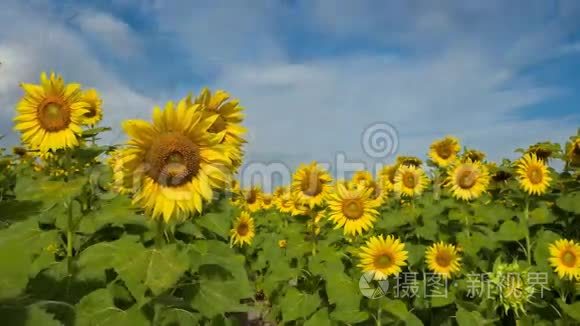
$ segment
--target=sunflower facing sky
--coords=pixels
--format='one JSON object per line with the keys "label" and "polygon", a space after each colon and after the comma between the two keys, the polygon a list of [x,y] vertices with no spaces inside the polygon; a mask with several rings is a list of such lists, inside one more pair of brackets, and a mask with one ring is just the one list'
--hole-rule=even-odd
{"label": "sunflower facing sky", "polygon": [[134,184],[139,186],[134,195],[133,202],[143,207],[152,218],[162,218],[166,221],[176,218],[181,219],[202,211],[204,200],[210,201],[213,197],[213,189],[225,187],[231,170],[230,161],[225,154],[224,145],[220,144],[223,135],[206,132],[216,119],[215,115],[204,119],[197,105],[188,106],[185,98],[176,105],[172,102],[167,103],[164,110],[154,108],[152,123],[141,120],[128,120],[122,125],[129,138],[127,145],[121,152],[121,157],[116,161],[123,166],[117,167],[121,172],[115,173],[118,183],[123,183],[126,176],[130,176]]}
{"label": "sunflower facing sky", "polygon": [[419,196],[425,189],[429,181],[423,169],[413,166],[409,166],[401,165],[397,170],[394,180],[394,191],[400,196],[405,197],[403,196],[412,197]]}
{"label": "sunflower facing sky", "polygon": [[74,83],[66,84],[61,76],[53,73],[49,75],[43,72],[40,76],[41,85],[22,83],[21,86],[25,94],[17,105],[17,115],[14,120],[15,124],[14,129],[21,132],[22,141],[33,149],[37,149],[43,152],[75,147],[79,145],[78,135],[82,132],[81,126],[89,105],[83,98],[80,84]]}
{"label": "sunflower facing sky", "polygon": [[446,167],[452,163],[457,157],[457,153],[461,150],[460,144],[457,138],[450,136],[444,138],[436,141],[431,144],[429,153],[428,154],[431,160],[440,167]]}
{"label": "sunflower facing sky", "polygon": [[405,249],[405,244],[389,234],[386,238],[381,235],[371,237],[359,251],[359,256],[361,260],[358,266],[365,272],[373,272],[375,280],[383,280],[392,275],[398,275],[407,264],[408,253]]}
{"label": "sunflower facing sky", "polygon": [[101,121],[103,115],[102,110],[102,100],[100,97],[98,92],[94,89],[89,89],[85,91],[84,90],[82,98],[88,104],[87,111],[83,116],[83,124],[91,126],[94,126]]}
{"label": "sunflower facing sky", "polygon": [[540,195],[546,193],[552,179],[545,163],[541,160],[537,158],[535,154],[530,153],[523,156],[516,164],[517,167],[516,172],[520,186],[524,191],[531,195]]}
{"label": "sunflower facing sky", "polygon": [[470,200],[480,197],[483,192],[485,192],[489,184],[490,179],[488,171],[486,166],[479,162],[468,159],[462,163],[458,162],[451,167],[447,181],[447,185],[450,189],[454,198],[465,200]]}
{"label": "sunflower facing sky", "polygon": [[317,161],[314,161],[307,165],[302,164],[294,174],[291,186],[291,191],[295,199],[307,205],[311,208],[322,204],[327,193],[331,190],[332,186],[331,187],[332,178],[328,172],[318,165]]}
{"label": "sunflower facing sky", "polygon": [[380,203],[378,201],[371,199],[371,189],[360,187],[353,189],[347,189],[343,184],[336,184],[335,191],[329,194],[327,201],[328,207],[328,216],[336,225],[336,229],[343,227],[345,235],[355,235],[360,234],[372,228],[378,214],[377,209]]}
{"label": "sunflower facing sky", "polygon": [[246,130],[241,124],[245,118],[242,112],[244,108],[240,106],[238,99],[231,99],[230,94],[222,90],[218,90],[213,93],[208,89],[204,88],[194,102],[199,105],[205,116],[217,115],[217,117],[207,131],[218,134],[225,132],[222,143],[228,145],[227,150],[227,154],[235,168],[239,167],[243,159],[243,144],[246,142],[244,138]]}
{"label": "sunflower facing sky", "polygon": [[570,279],[575,278],[580,279],[580,245],[572,240],[560,239],[549,246],[549,251],[551,256],[549,260],[550,265],[554,268],[559,277],[563,279],[568,278]]}
{"label": "sunflower facing sky", "polygon": [[443,242],[435,243],[427,249],[425,255],[428,268],[435,273],[441,274],[444,278],[450,278],[452,274],[459,272],[461,267],[460,263],[461,259],[455,246],[451,244],[447,244]]}
{"label": "sunflower facing sky", "polygon": [[255,230],[254,221],[248,212],[241,212],[240,216],[235,220],[233,227],[230,231],[230,240],[231,246],[237,245],[239,246],[250,245],[255,235]]}

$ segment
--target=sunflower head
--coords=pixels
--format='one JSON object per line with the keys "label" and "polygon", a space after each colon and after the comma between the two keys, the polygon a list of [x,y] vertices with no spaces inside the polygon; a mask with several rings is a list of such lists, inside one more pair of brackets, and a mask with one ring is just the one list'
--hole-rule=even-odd
{"label": "sunflower head", "polygon": [[284,249],[287,247],[287,240],[283,239],[281,240],[279,240],[278,243],[279,248]]}
{"label": "sunflower head", "polygon": [[459,272],[461,267],[460,261],[459,250],[454,245],[441,242],[431,245],[426,251],[426,261],[429,269],[435,273],[439,274],[446,278],[450,278],[452,274]]}
{"label": "sunflower head", "polygon": [[232,246],[237,245],[241,247],[245,245],[245,244],[250,245],[255,235],[255,230],[254,221],[248,212],[242,212],[239,217],[235,221],[233,227],[230,231],[230,242]]}
{"label": "sunflower head", "polygon": [[351,181],[355,184],[359,184],[366,185],[370,183],[373,179],[372,175],[369,171],[363,170],[359,170],[361,171],[356,171],[353,175]]}
{"label": "sunflower head", "polygon": [[332,179],[329,173],[321,167],[314,161],[308,165],[301,165],[297,171],[295,172],[291,186],[291,191],[295,199],[307,205],[311,208],[321,205],[326,195],[331,189],[331,185]]}
{"label": "sunflower head", "polygon": [[469,160],[473,162],[481,162],[485,159],[486,155],[484,152],[478,150],[472,149],[470,149],[465,151],[461,158],[462,163],[463,162],[467,162],[465,161]]}
{"label": "sunflower head", "polygon": [[567,143],[566,150],[566,159],[569,165],[573,167],[580,167],[580,136],[574,136],[576,137],[571,137],[570,142]]}
{"label": "sunflower head", "polygon": [[470,200],[480,197],[483,192],[485,192],[489,184],[489,174],[486,166],[480,162],[468,159],[462,163],[460,162],[456,163],[452,166],[447,180],[447,184],[451,191],[453,196],[456,198],[464,200]]}
{"label": "sunflower head", "polygon": [[381,170],[379,171],[379,175],[378,177],[380,181],[384,188],[384,190],[389,191],[393,190],[393,189],[395,182],[395,175],[399,166],[400,165],[394,164],[392,165],[387,165],[383,166]]}
{"label": "sunflower head", "polygon": [[545,193],[548,189],[552,179],[550,175],[547,167],[543,161],[537,158],[535,154],[525,154],[516,164],[516,172],[520,186],[524,191],[531,195],[540,195]]}
{"label": "sunflower head", "polygon": [[497,306],[501,308],[506,315],[510,309],[518,316],[520,312],[526,314],[525,306],[531,299],[535,291],[534,287],[529,284],[528,279],[528,269],[524,269],[516,262],[510,264],[500,263],[495,265],[489,279],[490,293],[495,301]]}
{"label": "sunflower head", "polygon": [[580,245],[572,240],[560,239],[549,246],[549,250],[551,257],[549,258],[549,262],[559,277],[563,279],[567,278],[571,279],[575,278],[580,280]]}
{"label": "sunflower head", "polygon": [[97,125],[96,124],[101,121],[103,115],[102,110],[102,100],[100,97],[98,92],[94,89],[87,89],[82,95],[83,100],[88,104],[87,111],[83,116],[83,124],[91,126]]}
{"label": "sunflower head", "polygon": [[400,196],[405,196],[412,197],[419,196],[423,192],[427,185],[429,181],[423,169],[412,166],[400,165],[395,175],[394,191]]}
{"label": "sunflower head", "polygon": [[457,154],[460,150],[460,144],[457,138],[450,136],[445,137],[445,138],[438,140],[431,144],[429,154],[430,159],[439,167],[445,167],[451,164],[457,158]]}
{"label": "sunflower head", "polygon": [[41,81],[40,85],[21,83],[25,94],[17,105],[17,115],[14,120],[15,124],[14,129],[21,132],[22,141],[30,147],[44,152],[75,147],[79,145],[78,135],[82,132],[81,126],[84,120],[84,115],[87,111],[88,103],[83,100],[81,86],[75,83],[66,84],[60,75],[52,73],[48,76],[43,72],[40,77]]}
{"label": "sunflower head", "polygon": [[18,147],[13,147],[12,150],[13,154],[17,156],[22,158],[27,156],[28,154],[28,153],[27,149],[23,147],[17,146]]}
{"label": "sunflower head", "polygon": [[[559,144],[555,144],[550,142],[543,142],[530,146],[523,154],[534,154],[540,161],[547,162],[551,158],[555,156],[559,156],[561,153],[561,148]],[[517,150],[521,152],[521,149]]]}
{"label": "sunflower head", "polygon": [[413,156],[398,156],[396,160],[396,165],[407,165],[412,166],[419,167],[423,164],[422,160],[417,157]]}
{"label": "sunflower head", "polygon": [[274,204],[273,195],[271,194],[263,194],[262,197],[262,209],[267,210],[271,208]]}
{"label": "sunflower head", "polygon": [[255,212],[261,209],[262,208],[263,198],[263,194],[262,190],[258,187],[254,186],[244,191],[244,205],[249,212]]}
{"label": "sunflower head", "polygon": [[374,274],[374,280],[383,280],[392,275],[398,275],[407,264],[408,253],[405,249],[405,244],[398,239],[390,235],[384,237],[381,235],[371,237],[360,250],[358,254],[360,258],[360,262],[358,266],[365,272],[370,272]]}
{"label": "sunflower head", "polygon": [[371,189],[360,187],[352,189],[348,189],[341,184],[337,184],[333,192],[329,194],[327,199],[328,209],[328,217],[336,224],[336,228],[344,228],[344,235],[355,235],[360,234],[372,228],[378,214],[377,208],[380,204],[378,201],[371,199]]}
{"label": "sunflower head", "polygon": [[125,121],[123,126],[129,137],[128,143],[115,160],[117,165],[115,174],[116,182],[122,184],[129,178],[135,191],[133,202],[141,205],[152,218],[162,217],[166,221],[175,218],[181,219],[202,211],[202,201],[213,199],[213,189],[224,189],[231,174],[231,163],[223,153],[223,147],[220,143],[220,137],[207,132],[212,120],[203,118],[197,106],[188,106],[186,100],[181,100],[176,107],[173,102],[169,102],[163,110],[155,108],[153,114],[153,123],[140,120]]}

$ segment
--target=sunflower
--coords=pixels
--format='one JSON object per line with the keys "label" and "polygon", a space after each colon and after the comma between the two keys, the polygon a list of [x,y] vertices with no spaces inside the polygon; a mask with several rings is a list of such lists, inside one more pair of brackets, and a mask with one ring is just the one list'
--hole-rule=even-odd
{"label": "sunflower", "polygon": [[287,188],[282,186],[277,186],[272,193],[273,198],[275,201],[278,197],[279,198],[287,192]]}
{"label": "sunflower", "polygon": [[251,188],[245,191],[244,194],[244,205],[249,212],[255,212],[261,209],[262,207],[262,203],[263,193],[259,187],[251,187]]}
{"label": "sunflower", "polygon": [[133,202],[142,206],[148,214],[155,218],[161,217],[166,221],[185,218],[194,213],[202,211],[202,200],[210,201],[213,197],[213,189],[223,189],[230,177],[231,169],[230,162],[224,154],[224,146],[220,144],[221,136],[206,132],[216,118],[203,119],[197,105],[188,106],[187,100],[181,100],[176,107],[173,102],[168,102],[164,110],[156,107],[153,113],[153,123],[141,120],[129,120],[124,122],[123,127],[129,138],[127,147],[121,151],[121,157],[117,159],[121,173],[114,174],[121,185],[127,178],[131,178],[135,192]]}
{"label": "sunflower", "polygon": [[307,205],[311,208],[321,205],[327,193],[331,190],[332,186],[330,185],[332,179],[329,173],[318,165],[314,160],[308,165],[301,165],[297,171],[295,172],[291,186],[291,191],[295,199]]}
{"label": "sunflower", "polygon": [[429,269],[434,272],[440,274],[446,278],[450,278],[451,274],[459,272],[461,258],[455,246],[451,244],[445,244],[443,241],[438,243],[435,243],[426,250],[426,261]]}
{"label": "sunflower", "polygon": [[287,245],[287,240],[283,239],[281,240],[279,240],[278,243],[279,248],[284,249],[286,249]]}
{"label": "sunflower", "polygon": [[549,246],[550,256],[549,261],[551,266],[553,266],[559,277],[563,279],[567,277],[571,279],[574,278],[580,278],[580,245],[571,240],[561,239]]}
{"label": "sunflower", "polygon": [[377,208],[380,203],[370,198],[371,194],[371,190],[366,188],[359,187],[355,189],[348,189],[339,183],[333,192],[328,196],[327,202],[329,211],[328,213],[329,219],[336,223],[335,229],[344,227],[344,235],[354,235],[361,234],[365,231],[372,228],[378,214]]}
{"label": "sunflower", "polygon": [[294,205],[293,201],[292,196],[290,193],[286,193],[282,195],[281,195],[276,202],[276,205],[278,209],[281,213],[292,213],[292,209]]}
{"label": "sunflower", "polygon": [[486,166],[479,162],[468,159],[462,163],[457,163],[452,166],[447,179],[447,186],[451,188],[452,195],[458,199],[469,200],[477,198],[487,189],[490,179],[488,171]]}
{"label": "sunflower", "polygon": [[566,159],[570,165],[571,166],[576,167],[580,167],[580,137],[577,137],[573,139],[567,144]]}
{"label": "sunflower", "polygon": [[378,178],[380,183],[385,191],[389,191],[393,190],[395,182],[395,175],[399,166],[396,164],[392,164],[394,165],[387,165],[385,166],[380,170]]}
{"label": "sunflower", "polygon": [[263,194],[262,197],[262,209],[266,210],[270,209],[274,205],[273,196],[274,195],[268,194]]}
{"label": "sunflower", "polygon": [[79,145],[78,135],[82,132],[81,126],[83,122],[83,116],[87,112],[88,104],[83,99],[80,85],[75,83],[66,84],[60,75],[52,73],[48,76],[44,72],[40,75],[41,85],[21,83],[21,86],[25,93],[17,105],[18,115],[14,118],[15,124],[14,129],[22,133],[22,141],[33,149],[38,149],[43,152],[75,147]]}
{"label": "sunflower", "polygon": [[369,171],[363,170],[359,171],[356,171],[352,177],[351,181],[355,184],[361,184],[366,185],[370,183],[373,179],[372,175]]}
{"label": "sunflower", "polygon": [[424,171],[420,168],[412,166],[407,166],[401,165],[397,170],[394,180],[394,191],[400,196],[407,196],[411,197],[420,195],[426,187],[428,182],[428,179]]}
{"label": "sunflower", "polygon": [[85,102],[88,103],[88,110],[83,116],[83,124],[93,126],[100,122],[102,118],[102,100],[99,96],[98,92],[94,89],[89,89],[84,92],[82,97]]}
{"label": "sunflower", "polygon": [[359,255],[361,261],[358,266],[363,269],[363,272],[373,272],[375,280],[383,280],[392,275],[397,275],[402,271],[402,267],[407,265],[408,252],[404,250],[406,245],[399,240],[390,235],[385,238],[381,235],[380,236],[372,236],[360,250]]}
{"label": "sunflower", "polygon": [[460,146],[459,142],[457,138],[450,136],[445,137],[445,138],[438,140],[431,144],[429,154],[428,154],[432,161],[440,167],[445,167],[452,163],[457,157],[457,154],[460,150]]}
{"label": "sunflower", "polygon": [[304,203],[304,202],[297,199],[296,196],[292,196],[292,200],[289,202],[290,206],[290,212],[292,216],[304,215],[308,215],[311,211],[308,205]]}
{"label": "sunflower", "polygon": [[213,94],[209,89],[204,88],[194,102],[200,105],[205,116],[210,115],[216,115],[218,116],[207,131],[218,134],[224,132],[222,143],[228,145],[227,155],[231,160],[234,168],[240,167],[243,158],[243,149],[242,147],[245,142],[244,136],[246,129],[239,124],[244,120],[244,114],[241,112],[245,109],[239,105],[239,101],[231,98],[230,94],[222,90],[218,90]]}
{"label": "sunflower", "polygon": [[398,158],[397,156],[396,163],[398,165],[409,165],[417,167],[419,167],[423,164],[422,160],[417,157],[411,156],[399,156]]}
{"label": "sunflower", "polygon": [[231,246],[237,245],[242,246],[246,244],[250,245],[255,234],[255,230],[254,221],[248,212],[242,212],[235,222],[233,227],[230,231],[230,240]]}
{"label": "sunflower", "polygon": [[461,158],[461,161],[464,162],[468,160],[470,160],[473,162],[480,162],[484,160],[486,156],[487,155],[483,152],[478,150],[472,149],[465,151]]}
{"label": "sunflower", "polygon": [[540,195],[546,192],[552,179],[549,174],[547,167],[544,162],[538,159],[535,154],[525,154],[516,164],[517,168],[516,173],[518,176],[518,180],[522,189],[530,195]]}
{"label": "sunflower", "polygon": [[509,264],[499,262],[495,265],[492,273],[490,273],[488,282],[490,299],[494,300],[496,307],[501,307],[506,315],[511,309],[518,317],[520,312],[526,313],[526,305],[530,300],[534,294],[535,290],[534,286],[529,283],[529,268],[524,269],[516,262]]}

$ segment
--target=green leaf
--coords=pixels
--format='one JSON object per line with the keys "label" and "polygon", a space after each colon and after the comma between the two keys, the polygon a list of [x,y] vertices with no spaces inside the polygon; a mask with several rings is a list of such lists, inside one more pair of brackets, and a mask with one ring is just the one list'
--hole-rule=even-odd
{"label": "green leaf", "polygon": [[550,257],[549,246],[557,240],[561,238],[561,236],[551,231],[543,230],[537,234],[535,238],[535,243],[533,253],[535,262],[539,269],[545,272],[547,272],[551,270],[548,259]]}
{"label": "green leaf", "polygon": [[64,181],[57,181],[51,180],[47,177],[34,178],[32,177],[19,177],[17,181],[14,191],[18,200],[25,200],[29,201],[42,202],[44,209],[49,208],[56,204],[66,202],[70,200],[81,193],[83,186],[87,183],[87,179],[83,177],[74,178],[66,182]]}
{"label": "green leaf", "polygon": [[214,213],[208,213],[194,219],[194,223],[203,228],[209,231],[218,235],[223,239],[228,239],[229,235],[229,231],[232,225],[232,219],[228,210],[224,212]]}
{"label": "green leaf", "polygon": [[574,192],[572,193],[564,194],[559,197],[556,201],[556,205],[560,208],[566,211],[577,214],[580,214],[580,192]]}
{"label": "green leaf", "polygon": [[90,213],[82,217],[79,224],[78,231],[82,233],[91,234],[108,225],[122,226],[125,225],[137,225],[146,226],[147,218],[143,215],[138,213],[132,206],[131,201],[128,197],[122,196],[116,196],[115,198],[103,202],[99,210]]}
{"label": "green leaf", "polygon": [[406,243],[405,248],[408,252],[408,262],[410,266],[414,266],[422,261],[425,254],[426,246],[422,245],[412,244],[407,244]]}
{"label": "green leaf", "polygon": [[244,289],[239,289],[237,279],[227,280],[200,279],[199,289],[192,301],[192,304],[195,309],[199,310],[201,314],[208,318],[212,318],[218,315],[228,312],[243,312],[248,311],[248,307],[241,304],[240,299],[248,298],[250,294]]}
{"label": "green leaf", "polygon": [[284,322],[287,322],[300,319],[307,319],[311,314],[317,310],[321,303],[321,301],[318,295],[302,293],[295,288],[290,288],[280,301],[280,303],[282,310],[282,315]]}
{"label": "green leaf", "polygon": [[329,317],[328,310],[325,308],[318,311],[310,318],[304,323],[304,326],[330,326],[331,322]]}
{"label": "green leaf", "polygon": [[354,324],[362,322],[368,320],[370,316],[369,316],[368,312],[357,309],[352,310],[342,309],[338,306],[330,315],[331,319],[335,321],[339,321],[348,324]]}
{"label": "green leaf", "polygon": [[[446,295],[442,296],[433,296],[431,299],[431,306],[435,308],[446,306],[452,304],[455,300],[455,294],[453,290],[449,290]],[[446,289],[438,289],[436,290],[440,293],[444,293]]]}
{"label": "green leaf", "polygon": [[464,326],[483,325],[487,322],[485,320],[479,312],[475,311],[471,311],[471,312],[464,309],[460,306],[456,307],[458,308],[456,315],[456,319],[459,326]]}
{"label": "green leaf", "polygon": [[526,234],[526,226],[522,223],[517,223],[511,220],[508,220],[503,223],[498,231],[494,235],[496,240],[503,241],[517,241],[525,238]]}
{"label": "green leaf", "polygon": [[61,322],[55,319],[53,315],[47,312],[42,308],[37,305],[33,305],[26,307],[9,307],[11,306],[0,307],[0,316],[2,316],[2,321],[3,325],[35,326],[62,326]]}
{"label": "green leaf", "polygon": [[438,225],[435,219],[423,219],[423,225],[418,227],[415,229],[415,233],[418,237],[426,239],[433,241],[437,241],[437,235],[439,231]]}
{"label": "green leaf", "polygon": [[558,299],[557,302],[560,307],[563,311],[566,314],[575,320],[580,322],[580,302],[577,302],[572,304],[568,304],[564,303],[561,299]]}
{"label": "green leaf", "polygon": [[117,246],[123,242],[114,241],[116,242],[101,242],[91,246],[81,252],[76,263],[78,270],[76,274],[77,278],[81,280],[87,280],[91,279],[100,280],[105,280],[105,271],[110,268],[114,268],[113,260],[115,251],[118,250]]}
{"label": "green leaf", "polygon": [[187,254],[185,250],[180,250],[177,244],[172,244],[166,245],[161,248],[146,249],[140,244],[130,241],[119,242],[113,260],[114,268],[139,303],[144,298],[146,289],[149,288],[155,296],[159,295],[176,284],[179,279],[189,267]]}
{"label": "green leaf", "polygon": [[394,300],[385,298],[380,301],[383,311],[387,312],[396,318],[400,320],[404,320],[408,317],[409,313],[406,305],[403,301],[399,300]]}
{"label": "green leaf", "polygon": [[160,311],[159,315],[156,315],[157,321],[154,325],[165,326],[193,325],[199,325],[201,318],[200,314],[177,308],[168,308]]}
{"label": "green leaf", "polygon": [[325,274],[326,286],[326,290],[330,304],[335,304],[345,309],[357,309],[360,307],[360,303],[362,296],[358,284],[358,279],[356,282],[351,278],[342,272],[335,270],[329,270]]}
{"label": "green leaf", "polygon": [[133,306],[127,310],[123,310],[118,308],[114,305],[112,296],[107,289],[98,289],[83,297],[76,306],[76,326],[107,326],[146,325],[150,324],[144,315],[137,306]]}
{"label": "green leaf", "polygon": [[555,221],[556,217],[547,206],[546,202],[541,202],[539,206],[531,211],[530,210],[529,217],[529,225],[544,224],[549,224]]}

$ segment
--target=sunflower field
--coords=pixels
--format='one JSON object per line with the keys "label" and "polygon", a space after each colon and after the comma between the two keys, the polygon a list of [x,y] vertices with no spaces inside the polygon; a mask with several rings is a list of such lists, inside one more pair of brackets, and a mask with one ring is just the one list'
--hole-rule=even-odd
{"label": "sunflower field", "polygon": [[226,92],[205,90],[153,109],[150,121],[130,120],[122,122],[126,143],[106,145],[99,138],[112,128],[100,126],[105,106],[98,91],[66,82],[58,73],[41,73],[39,84],[21,83],[23,94],[15,109],[14,128],[21,136],[21,146],[2,150],[0,157],[0,316],[1,325],[164,325],[477,325],[580,325],[580,131],[565,144],[542,142],[517,151],[519,159],[489,162],[484,152],[463,147],[452,135],[432,142],[426,163],[417,157],[401,156],[378,171],[356,171],[349,180],[337,180],[318,162],[303,163],[293,174],[292,181],[267,193],[261,184],[241,185],[236,179],[243,165],[245,137],[243,106]]}

